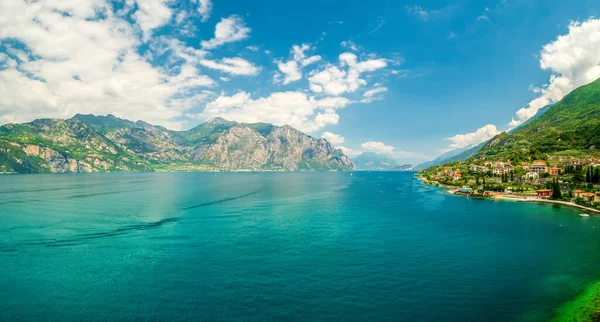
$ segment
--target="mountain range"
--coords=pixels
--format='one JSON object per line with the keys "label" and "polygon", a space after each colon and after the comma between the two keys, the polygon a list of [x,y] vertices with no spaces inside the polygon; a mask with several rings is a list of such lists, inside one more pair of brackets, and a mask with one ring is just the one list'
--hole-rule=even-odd
{"label": "mountain range", "polygon": [[[418,165],[414,167],[414,171],[421,171],[431,167],[452,162],[462,162],[477,154],[493,139],[485,141],[477,145],[473,145],[463,148],[454,149],[441,155],[435,159]],[[512,134],[519,131],[542,116],[546,112],[554,105],[548,105],[538,110],[536,114],[525,122],[517,127],[507,132],[507,134]]]}
{"label": "mountain range", "polygon": [[215,118],[187,131],[173,131],[141,121],[134,122],[109,115],[105,116],[85,115],[79,114],[69,119],[40,119],[29,123],[0,125],[0,172],[39,173],[138,171],[312,171],[355,170],[355,166],[351,159],[325,139],[316,139],[289,126],[276,126],[264,123],[249,124],[233,122],[220,118]]}
{"label": "mountain range", "polygon": [[600,79],[588,84],[577,88],[557,103],[549,107],[538,117],[509,133],[502,133],[489,140],[482,149],[471,158],[488,157],[496,158],[503,157],[510,159],[516,159],[526,150],[544,153],[552,153],[572,150],[577,151],[596,151],[600,144]]}

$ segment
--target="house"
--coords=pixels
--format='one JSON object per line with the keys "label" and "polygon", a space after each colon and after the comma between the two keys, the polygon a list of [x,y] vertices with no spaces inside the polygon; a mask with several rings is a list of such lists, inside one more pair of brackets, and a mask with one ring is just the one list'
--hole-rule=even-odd
{"label": "house", "polygon": [[600,203],[600,192],[596,192],[594,199],[595,204],[596,203]]}
{"label": "house", "polygon": [[549,169],[548,167],[548,172],[549,172],[551,176],[558,176],[560,173],[560,168],[554,167],[550,167]]}
{"label": "house", "polygon": [[512,168],[510,167],[503,167],[499,168],[495,168],[493,171],[493,172],[495,175],[499,175],[508,173],[512,171]]}
{"label": "house", "polygon": [[528,172],[527,174],[526,172],[525,179],[528,180],[533,180],[539,178],[539,174],[536,172]]}
{"label": "house", "polygon": [[486,172],[489,170],[485,167],[473,164],[471,165],[470,165],[469,169],[474,172]]}
{"label": "house", "polygon": [[593,202],[596,195],[595,193],[585,193],[585,192],[580,194],[581,198],[585,200],[586,201]]}
{"label": "house", "polygon": [[545,173],[546,171],[546,165],[544,164],[533,164],[529,166],[529,170],[530,172],[534,172],[540,174]]}
{"label": "house", "polygon": [[552,194],[552,190],[548,189],[544,189],[542,190],[536,190],[538,197],[550,197]]}
{"label": "house", "polygon": [[581,194],[585,193],[585,191],[581,190],[574,190],[573,193],[573,197],[576,198],[581,198]]}
{"label": "house", "polygon": [[453,180],[456,181],[460,180],[462,176],[461,175],[460,173],[455,173],[453,176]]}

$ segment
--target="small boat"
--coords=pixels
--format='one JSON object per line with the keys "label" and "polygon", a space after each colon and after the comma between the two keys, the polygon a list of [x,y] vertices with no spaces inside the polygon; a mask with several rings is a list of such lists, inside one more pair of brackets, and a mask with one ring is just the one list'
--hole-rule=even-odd
{"label": "small boat", "polygon": [[580,217],[589,217],[589,214],[581,213],[583,214],[579,214]]}

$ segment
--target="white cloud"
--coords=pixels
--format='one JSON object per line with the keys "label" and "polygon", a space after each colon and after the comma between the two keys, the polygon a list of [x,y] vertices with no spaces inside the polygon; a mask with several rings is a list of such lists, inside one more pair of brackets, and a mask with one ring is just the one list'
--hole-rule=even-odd
{"label": "white cloud", "polygon": [[312,49],[310,45],[306,44],[302,44],[301,46],[295,45],[292,48],[290,52],[291,59],[286,62],[276,60],[278,68],[281,74],[277,74],[274,78],[274,83],[279,83],[281,75],[284,75],[283,82],[284,85],[303,79],[302,68],[320,61],[322,57],[318,55],[307,57],[305,52]]}
{"label": "white cloud", "polygon": [[222,18],[220,22],[216,24],[214,38],[207,41],[202,41],[201,46],[206,49],[213,49],[222,45],[228,43],[239,41],[248,38],[251,31],[251,29],[245,25],[244,21],[238,16],[233,15],[227,18]]}
{"label": "white cloud", "polygon": [[376,141],[369,141],[361,144],[361,148],[365,150],[366,151],[378,153],[390,154],[394,152],[394,147],[392,146],[386,145],[382,142]]}
{"label": "white cloud", "polygon": [[325,132],[322,134],[322,138],[323,138],[330,142],[334,145],[336,145],[344,143],[344,137],[340,135],[329,132]]}
{"label": "white cloud", "polygon": [[480,128],[474,132],[465,134],[459,134],[445,139],[452,142],[449,147],[450,150],[453,149],[466,147],[479,144],[490,139],[501,132],[497,130],[496,125],[489,124]]}
{"label": "white cloud", "polygon": [[342,41],[340,45],[344,48],[348,48],[354,51],[358,51],[359,50],[355,43],[349,40],[350,41]]}
{"label": "white cloud", "polygon": [[133,17],[144,33],[144,39],[148,41],[152,30],[168,23],[172,15],[172,11],[167,4],[167,0],[135,0],[137,6],[137,10],[133,15]]}
{"label": "white cloud", "polygon": [[277,65],[280,72],[285,76],[283,80],[284,85],[301,79],[302,77],[302,73],[299,66],[297,62],[293,60],[292,60],[285,63],[283,62],[277,62]]}
{"label": "white cloud", "polygon": [[228,73],[235,75],[255,75],[259,73],[260,69],[248,61],[241,58],[224,58],[219,61],[217,61],[202,59],[199,62],[200,65],[213,69],[219,70]]}
{"label": "white cloud", "polygon": [[[0,1],[0,40],[9,39],[20,44],[25,50],[11,51],[3,55],[3,68],[0,72],[0,119],[21,122],[43,117],[70,117],[77,113],[111,114],[136,120],[142,118],[149,122],[179,129],[183,124],[181,118],[192,101],[196,106],[210,96],[201,94],[204,88],[215,85],[214,80],[202,74],[196,65],[189,63],[179,64],[176,69],[152,65],[152,55],[141,56],[138,51],[145,38],[151,37],[150,31],[167,21],[167,8],[164,2],[157,2],[149,7],[147,2],[139,2],[137,10],[133,13],[136,23],[132,24],[113,11],[111,6],[101,0],[87,1],[64,0],[60,1]],[[180,54],[202,56],[206,53],[185,48]],[[144,31],[142,37],[138,28]],[[98,17],[97,12],[104,12]]]}
{"label": "white cloud", "polygon": [[336,148],[342,150],[342,151],[346,156],[353,157],[360,155],[363,152],[359,150],[356,150],[342,146],[336,146]]}
{"label": "white cloud", "polygon": [[209,18],[212,10],[212,4],[211,0],[199,0],[198,14],[199,13],[200,14],[202,22],[206,22]]}
{"label": "white cloud", "polygon": [[536,114],[538,110],[547,105],[557,102],[574,89],[600,78],[600,33],[600,19],[592,18],[584,22],[571,22],[568,34],[560,36],[554,41],[544,46],[541,55],[540,62],[541,68],[552,72],[549,83],[533,90],[541,95],[530,102],[527,107],[519,109],[516,113],[516,117],[509,123],[509,127],[513,128],[524,122]]}
{"label": "white cloud", "polygon": [[424,20],[428,20],[430,16],[430,12],[426,10],[420,6],[414,5],[416,6],[406,6],[405,9],[407,12],[407,13],[415,15],[419,17]]}
{"label": "white cloud", "polygon": [[256,46],[248,46],[245,48],[254,52],[256,52],[260,49]]}
{"label": "white cloud", "polygon": [[377,95],[388,91],[388,87],[376,87],[376,88],[366,91],[363,95],[364,98],[360,102],[367,103],[371,102],[375,100],[382,99],[382,98],[377,96]]}
{"label": "white cloud", "polygon": [[265,122],[280,126],[286,124],[306,132],[313,132],[328,125],[337,124],[340,118],[335,109],[346,107],[352,101],[341,97],[330,97],[319,100],[313,97],[309,97],[303,92],[280,92],[274,93],[267,97],[252,99],[250,93],[240,92],[231,96],[222,95],[213,101],[207,104],[203,112],[195,116],[201,118],[208,119],[219,116],[229,120],[248,123]]}
{"label": "white cloud", "polygon": [[387,63],[385,59],[370,59],[365,61],[359,62],[357,56],[352,53],[347,52],[339,55],[340,66],[329,65],[323,70],[319,72],[314,71],[309,78],[310,87],[313,92],[320,93],[327,93],[333,95],[339,95],[348,92],[354,92],[359,88],[367,84],[365,80],[360,78],[360,74],[366,72],[371,72],[386,67]]}

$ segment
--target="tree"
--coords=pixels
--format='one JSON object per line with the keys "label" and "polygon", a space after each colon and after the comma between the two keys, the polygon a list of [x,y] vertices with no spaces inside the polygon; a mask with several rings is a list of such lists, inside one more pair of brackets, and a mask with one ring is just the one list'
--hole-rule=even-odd
{"label": "tree", "polygon": [[513,182],[514,182],[514,171],[510,171],[510,181]]}
{"label": "tree", "polygon": [[562,199],[562,194],[559,182],[558,183],[558,179],[555,178],[553,182],[552,196],[552,199],[556,199],[558,200]]}

